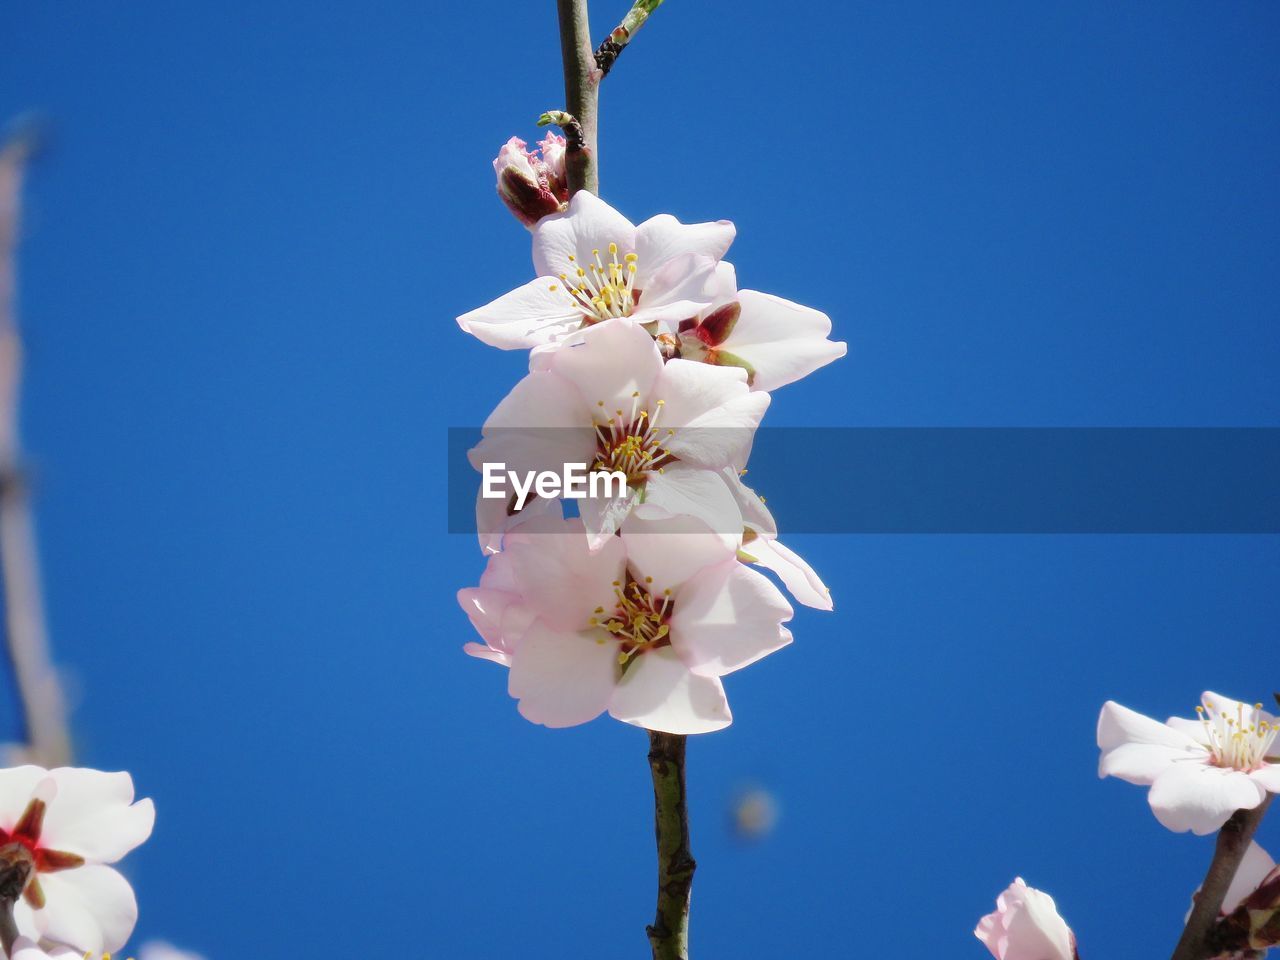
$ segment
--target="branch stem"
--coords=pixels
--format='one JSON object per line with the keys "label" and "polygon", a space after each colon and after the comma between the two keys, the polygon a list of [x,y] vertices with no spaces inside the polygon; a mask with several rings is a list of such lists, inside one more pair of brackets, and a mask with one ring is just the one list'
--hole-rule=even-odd
{"label": "branch stem", "polygon": [[660,6],[663,0],[635,0],[632,7],[620,23],[599,46],[594,53],[594,59],[602,78],[608,73],[626,46],[647,20],[650,14]]}
{"label": "branch stem", "polygon": [[1260,805],[1252,809],[1236,811],[1226,822],[1218,833],[1214,855],[1183,932],[1170,960],[1204,960],[1212,954],[1208,941],[1209,935],[1218,919],[1228,888],[1271,801],[1269,793]]}
{"label": "branch stem", "polygon": [[16,282],[15,257],[20,217],[20,192],[26,160],[32,149],[31,137],[19,135],[0,150],[0,563],[5,613],[5,645],[22,711],[28,752],[34,762],[50,767],[66,765],[72,755],[62,688],[49,656],[33,521],[27,484],[22,474],[18,424],[18,400],[21,377],[22,346],[16,318]]}
{"label": "branch stem", "polygon": [[587,0],[557,0],[565,90],[566,112],[577,120],[581,133],[580,143],[568,145],[565,156],[566,170],[570,196],[582,189],[598,195],[598,104],[599,82],[603,75],[595,63],[590,34]]}
{"label": "branch stem", "polygon": [[655,816],[658,862],[658,892],[655,921],[647,929],[654,960],[688,960],[688,933],[691,890],[696,864],[691,854],[686,791],[685,761],[686,736],[651,731],[649,758],[654,788]]}

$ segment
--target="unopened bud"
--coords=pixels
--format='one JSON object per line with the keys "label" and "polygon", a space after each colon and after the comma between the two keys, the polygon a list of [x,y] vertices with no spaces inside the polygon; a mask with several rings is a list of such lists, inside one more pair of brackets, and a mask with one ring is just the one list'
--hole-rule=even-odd
{"label": "unopened bud", "polygon": [[548,134],[539,145],[539,151],[529,152],[523,140],[513,137],[503,146],[494,161],[499,196],[515,216],[527,227],[531,227],[543,217],[563,211],[567,205],[568,193],[564,164],[566,139],[556,134]]}

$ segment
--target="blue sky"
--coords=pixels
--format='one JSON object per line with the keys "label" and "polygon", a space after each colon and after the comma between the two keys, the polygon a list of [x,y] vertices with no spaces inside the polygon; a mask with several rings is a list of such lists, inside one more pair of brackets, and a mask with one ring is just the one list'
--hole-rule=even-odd
{"label": "blue sky", "polygon": [[[460,654],[469,629],[452,596],[482,570],[472,538],[445,533],[446,428],[476,424],[519,376],[524,360],[469,340],[452,319],[529,277],[528,240],[494,196],[489,160],[509,135],[533,138],[536,115],[560,104],[559,55],[551,3],[155,3],[8,4],[0,14],[0,117],[38,108],[53,122],[54,144],[31,177],[21,296],[29,359],[23,429],[37,475],[43,564],[55,650],[71,676],[81,762],[130,770],[160,810],[155,838],[128,863],[143,906],[138,937],[161,935],[219,958],[394,951],[409,957],[643,957],[654,889],[645,736],[611,721],[553,733],[518,718],[499,669]],[[827,310],[850,356],[774,397],[770,426],[1280,426],[1280,9],[1273,4],[777,4],[668,0],[607,80],[602,107],[602,193],[628,215],[735,220],[739,282]],[[1159,716],[1189,712],[1202,688],[1263,700],[1275,686],[1280,557],[1275,536],[795,536],[835,592],[836,613],[797,612],[795,645],[727,681],[736,724],[689,746],[696,877],[693,943],[697,957],[829,954],[983,957],[970,929],[1015,873],[1053,893],[1089,956],[1156,955],[1170,947],[1211,843],[1168,833],[1149,815],[1141,789],[1095,779],[1094,719],[1107,697]],[[778,796],[783,815],[767,840],[743,846],[726,829],[726,803],[743,782],[762,782]],[[602,37],[626,5],[596,1],[594,33]],[[1264,823],[1261,839],[1280,849],[1280,823]]]}

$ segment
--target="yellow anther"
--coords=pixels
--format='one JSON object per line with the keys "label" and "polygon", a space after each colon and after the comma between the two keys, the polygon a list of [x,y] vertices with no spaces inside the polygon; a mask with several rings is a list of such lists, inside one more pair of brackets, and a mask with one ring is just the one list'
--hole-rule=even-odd
{"label": "yellow anther", "polygon": [[551,284],[548,289],[552,292],[558,291],[559,287],[557,284]]}
{"label": "yellow anther", "polygon": [[609,250],[611,254],[617,254],[618,250],[617,244],[614,242],[610,242],[609,246]]}
{"label": "yellow anther", "polygon": [[628,263],[635,263],[638,259],[638,255],[634,253],[627,253],[624,258]]}

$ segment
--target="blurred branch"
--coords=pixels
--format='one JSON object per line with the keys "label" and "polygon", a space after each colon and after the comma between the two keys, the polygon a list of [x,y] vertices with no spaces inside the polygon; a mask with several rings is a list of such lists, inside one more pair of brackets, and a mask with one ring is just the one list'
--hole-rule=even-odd
{"label": "blurred branch", "polygon": [[615,62],[627,45],[647,20],[650,14],[660,6],[663,0],[635,0],[634,4],[621,22],[599,46],[593,56],[600,73],[601,79],[608,74]]}
{"label": "blurred branch", "polygon": [[1236,811],[1218,832],[1214,856],[1171,960],[1203,960],[1214,955],[1208,938],[1217,921],[1230,884],[1271,801],[1272,795],[1268,794],[1256,808]]}
{"label": "blurred branch", "polygon": [[29,759],[48,767],[68,764],[71,754],[65,704],[59,679],[50,662],[29,493],[21,468],[18,401],[21,380],[22,346],[16,318],[16,250],[20,228],[21,188],[26,164],[35,146],[34,134],[20,132],[0,149],[0,571],[3,581],[5,617],[5,645],[13,670],[14,681],[22,712]]}
{"label": "blurred branch", "polygon": [[686,795],[685,759],[687,737],[679,735],[650,731],[649,761],[653,778],[658,862],[658,893],[655,921],[647,930],[654,960],[687,960],[689,913],[692,883],[696,864],[691,854]]}

